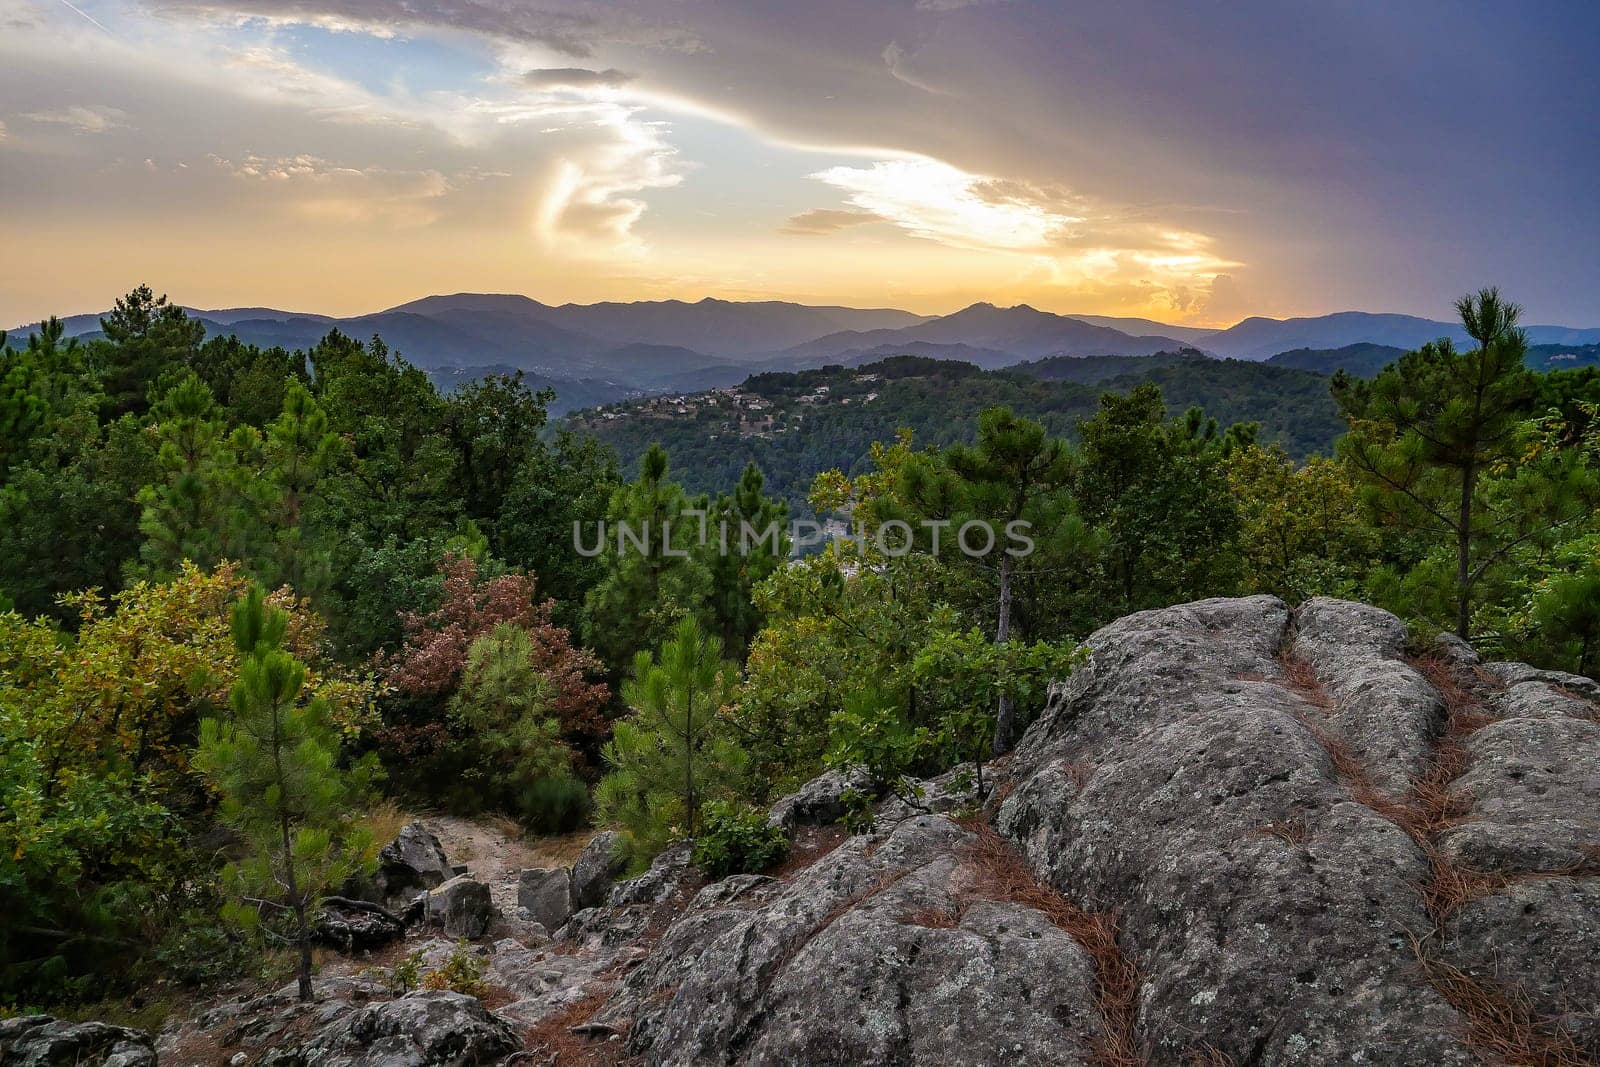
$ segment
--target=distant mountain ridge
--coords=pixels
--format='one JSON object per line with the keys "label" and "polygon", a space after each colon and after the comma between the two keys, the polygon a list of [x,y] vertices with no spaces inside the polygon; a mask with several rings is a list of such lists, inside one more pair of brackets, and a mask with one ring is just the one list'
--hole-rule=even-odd
{"label": "distant mountain ridge", "polygon": [[[551,305],[522,295],[460,293],[425,297],[365,316],[335,317],[262,307],[187,310],[213,335],[232,335],[258,345],[308,349],[334,328],[362,340],[377,335],[412,362],[454,383],[506,368],[519,369],[558,391],[557,412],[648,393],[693,391],[738,383],[751,373],[860,365],[903,354],[965,361],[990,370],[1057,358],[1146,356],[1197,348],[1208,355],[1259,361],[1301,350],[1317,353],[1357,346],[1387,346],[1404,351],[1441,336],[1469,344],[1458,325],[1413,316],[1354,312],[1282,320],[1254,317],[1222,330],[1166,325],[1149,319],[1055,314],[1022,303],[1008,308],[981,301],[946,316],[923,316],[897,309],[807,305],[780,301],[674,300]],[[1600,343],[1600,330],[1536,325],[1528,329],[1530,342],[1582,348]],[[99,315],[74,315],[64,320],[69,336],[92,336],[100,330]],[[1338,357],[1296,356],[1278,362],[1309,369]],[[1553,352],[1551,366],[1583,365],[1583,356]],[[28,327],[13,332],[13,342],[25,340]]]}
{"label": "distant mountain ridge", "polygon": [[[1207,338],[1202,346],[1218,355],[1230,358],[1261,360],[1295,349],[1334,349],[1362,343],[1391,346],[1408,351],[1443,337],[1461,345],[1474,344],[1459,324],[1399,314],[1378,314],[1351,311],[1313,317],[1278,320],[1260,317],[1248,318]],[[1582,345],[1600,343],[1600,328],[1583,329],[1561,326],[1535,325],[1524,328],[1530,344]]]}

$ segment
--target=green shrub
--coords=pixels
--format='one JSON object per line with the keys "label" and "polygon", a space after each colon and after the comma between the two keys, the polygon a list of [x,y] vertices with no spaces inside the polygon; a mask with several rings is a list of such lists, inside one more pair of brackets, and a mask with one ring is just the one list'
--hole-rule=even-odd
{"label": "green shrub", "polygon": [[422,981],[423,988],[431,990],[449,990],[481,999],[488,995],[489,989],[484,977],[486,962],[483,958],[477,956],[464,944],[459,944],[444,965],[428,974]]}
{"label": "green shrub", "polygon": [[565,775],[540,778],[520,791],[519,802],[521,819],[528,828],[540,834],[564,834],[576,830],[587,822],[592,808],[588,788],[581,780]]}
{"label": "green shrub", "polygon": [[781,861],[788,853],[790,841],[783,829],[768,823],[765,811],[724,801],[712,801],[705,806],[703,827],[693,846],[693,861],[712,879],[738,873],[758,873]]}

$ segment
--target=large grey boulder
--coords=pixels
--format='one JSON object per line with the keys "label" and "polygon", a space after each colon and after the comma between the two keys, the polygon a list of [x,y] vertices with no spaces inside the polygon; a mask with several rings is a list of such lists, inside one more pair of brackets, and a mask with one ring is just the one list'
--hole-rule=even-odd
{"label": "large grey boulder", "polygon": [[456,875],[438,838],[421,822],[413,821],[402,828],[396,838],[380,850],[374,883],[378,898],[382,900],[409,899],[421,891],[436,888]]}
{"label": "large grey boulder", "polygon": [[0,1064],[11,1067],[156,1067],[157,1055],[152,1039],[143,1031],[97,1022],[68,1022],[44,1015],[32,1015],[0,1020]]}
{"label": "large grey boulder", "polygon": [[1527,693],[1509,692],[1500,710],[1515,712],[1472,733],[1465,741],[1470,763],[1454,784],[1455,793],[1470,803],[1471,818],[1440,836],[1447,856],[1467,867],[1513,875],[1558,871],[1600,861],[1600,721],[1569,714],[1578,701],[1546,690],[1541,704],[1526,708]]}
{"label": "large grey boulder", "polygon": [[681,888],[695,878],[690,847],[685,841],[669,847],[655,857],[648,869],[642,875],[615,883],[609,892],[607,902],[612,908],[663,903],[678,893]]}
{"label": "large grey boulder", "polygon": [[[1140,1023],[1156,1062],[1175,1063],[1211,1047],[1237,1062],[1308,1063],[1468,1064],[1476,1062],[1454,1009],[1419,976],[1410,936],[1432,926],[1415,888],[1429,875],[1426,857],[1406,833],[1353,798],[1308,722],[1332,730],[1315,694],[1297,691],[1280,657],[1291,634],[1290,610],[1274,597],[1205,601],[1125,617],[1089,638],[1090,658],[1053,699],[1017,747],[1016,788],[999,811],[998,824],[1049,882],[1092,909],[1119,911],[1127,947],[1143,974]],[[1368,703],[1380,697],[1369,686],[1329,675],[1328,688]],[[1408,684],[1397,689],[1397,708],[1409,709],[1417,690]],[[1329,655],[1317,672],[1337,672],[1337,657]],[[1360,641],[1362,612],[1346,620]],[[1367,673],[1375,664],[1363,655],[1356,670]]]}
{"label": "large grey boulder", "polygon": [[973,872],[965,856],[978,837],[943,816],[920,816],[873,836],[854,838],[788,882],[742,876],[706,887],[589,1027],[627,1033],[628,1052],[649,1064],[910,1064],[1087,1063],[1100,1022],[1094,1004],[1094,966],[1082,947],[1041,912],[1018,902],[969,898]]}
{"label": "large grey boulder", "polygon": [[1431,740],[1444,714],[1443,701],[1431,685],[1403,658],[1408,637],[1405,625],[1391,613],[1367,605],[1328,598],[1313,598],[1296,611],[1292,655],[1312,667],[1331,704],[1320,712],[1350,747],[1375,785],[1394,794],[1403,793],[1410,781],[1419,775],[1431,750]]}
{"label": "large grey boulder", "polygon": [[[1463,1064],[1488,1053],[1468,1043],[1485,1028],[1470,1016],[1484,991],[1534,1007],[1522,1036],[1530,1042],[1584,1040],[1592,1057],[1600,978],[1578,958],[1592,953],[1600,914],[1590,883],[1565,875],[1599,837],[1600,729],[1577,692],[1523,672],[1476,667],[1459,648],[1443,659],[1453,681],[1442,693],[1405,654],[1405,631],[1391,615],[1360,605],[1318,599],[1294,614],[1272,597],[1200,602],[1123,618],[1090,637],[1088,663],[1061,687],[1019,745],[1011,772],[1018,785],[999,810],[997,823],[1047,881],[1091,909],[1119,911],[1123,938],[1142,975],[1139,1024],[1154,1063],[1177,1063],[1215,1051],[1243,1064]],[[1538,693],[1495,692],[1496,674],[1539,686]],[[1458,883],[1467,886],[1465,904],[1448,899]]]}
{"label": "large grey boulder", "polygon": [[346,1012],[298,1046],[278,1049],[261,1062],[268,1067],[476,1067],[495,1063],[522,1046],[509,1023],[486,1010],[476,998],[449,991],[419,991],[398,999]]}
{"label": "large grey boulder", "polygon": [[430,921],[441,924],[446,936],[474,940],[485,937],[496,914],[489,887],[485,884],[464,875],[452,879],[429,892],[427,899],[427,913]]}
{"label": "large grey boulder", "polygon": [[573,911],[572,871],[565,867],[522,869],[519,878],[517,901],[519,909],[526,910],[531,920],[540,924],[549,932],[554,932],[565,923]]}
{"label": "large grey boulder", "polygon": [[597,906],[604,903],[615,878],[624,872],[627,866],[626,839],[622,833],[615,831],[603,831],[591,839],[573,864],[571,872],[572,905],[575,910]]}
{"label": "large grey boulder", "polygon": [[791,833],[801,825],[818,826],[832,824],[843,818],[848,812],[845,796],[853,791],[875,798],[883,791],[865,770],[855,769],[850,771],[830,770],[808,782],[796,791],[780,799],[769,809],[768,822]]}

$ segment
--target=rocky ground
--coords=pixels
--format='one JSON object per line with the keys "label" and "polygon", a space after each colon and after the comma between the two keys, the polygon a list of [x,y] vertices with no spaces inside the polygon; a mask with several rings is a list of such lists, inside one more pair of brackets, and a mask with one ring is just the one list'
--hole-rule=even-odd
{"label": "rocky ground", "polygon": [[[223,1004],[154,1038],[106,1027],[92,1033],[40,1019],[0,1023],[0,1062],[161,1063],[336,1065],[543,1063],[742,1064],[1521,1064],[1561,1067],[1600,1061],[1600,685],[1515,664],[1485,664],[1457,641],[1416,649],[1393,616],[1359,604],[1317,599],[1294,610],[1270,597],[1202,602],[1127,617],[1093,635],[1086,665],[1056,690],[981,804],[932,782],[922,810],[888,799],[873,833],[849,838],[832,825],[847,778],[826,775],[772,812],[797,835],[793,858],[773,873],[703,882],[675,849],[641,878],[618,881],[610,838],[600,834],[575,856],[536,855],[443,821],[408,828],[386,854],[383,915],[352,902],[330,915],[329,932],[359,954],[325,966],[316,1005],[295,1006],[291,990]],[[487,983],[480,996],[394,989],[393,963],[420,951],[423,974],[445,965],[465,937]],[[355,942],[403,936],[362,959]]]}

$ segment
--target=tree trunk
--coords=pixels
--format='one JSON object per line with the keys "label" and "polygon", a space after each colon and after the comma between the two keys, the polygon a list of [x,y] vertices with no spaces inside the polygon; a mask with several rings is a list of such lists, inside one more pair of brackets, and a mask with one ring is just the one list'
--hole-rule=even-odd
{"label": "tree trunk", "polygon": [[686,775],[685,784],[686,816],[689,841],[695,840],[695,801],[693,768],[694,754],[693,709],[693,690],[690,689],[686,713],[685,735],[686,751]]}
{"label": "tree trunk", "polygon": [[300,1002],[311,1002],[314,997],[311,977],[312,967],[312,937],[307,918],[305,900],[297,900],[295,909],[299,950],[298,995]]}
{"label": "tree trunk", "polygon": [[[1013,560],[1009,554],[1002,553],[999,569],[999,606],[996,636],[996,646],[1004,646],[1009,640],[1012,603],[1011,583]],[[1014,743],[1014,711],[1009,694],[1002,692],[1000,696],[992,749],[995,755],[1002,755],[1010,751]]]}
{"label": "tree trunk", "polygon": [[1463,640],[1469,640],[1471,587],[1470,564],[1471,538],[1472,497],[1475,486],[1475,467],[1470,465],[1463,470],[1462,490],[1457,533],[1458,568],[1457,573],[1457,611],[1456,634]]}

